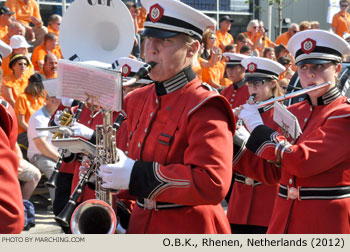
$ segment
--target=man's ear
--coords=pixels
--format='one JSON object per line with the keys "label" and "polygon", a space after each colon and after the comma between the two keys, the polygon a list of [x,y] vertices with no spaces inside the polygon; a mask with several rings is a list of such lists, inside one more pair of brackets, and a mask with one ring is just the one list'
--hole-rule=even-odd
{"label": "man's ear", "polygon": [[198,40],[195,40],[189,47],[189,48],[187,52],[187,56],[191,58],[192,57],[198,52],[200,45],[200,44]]}

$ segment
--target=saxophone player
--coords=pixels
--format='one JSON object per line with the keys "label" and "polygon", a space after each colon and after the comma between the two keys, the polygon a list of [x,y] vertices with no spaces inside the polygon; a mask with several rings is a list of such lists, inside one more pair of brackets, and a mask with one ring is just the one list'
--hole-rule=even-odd
{"label": "saxophone player", "polygon": [[199,81],[191,67],[191,62],[199,48],[203,29],[214,24],[212,19],[179,1],[167,0],[142,0],[142,5],[147,9],[149,14],[144,24],[145,46],[145,61],[156,63],[149,75],[155,83],[138,89],[128,94],[124,100],[124,109],[128,116],[127,121],[128,153],[118,150],[119,162],[100,166],[100,174],[104,181],[103,188],[128,189],[130,194],[137,198],[126,233],[230,233],[230,227],[221,204],[229,188],[232,175],[233,139],[235,123],[231,108],[226,99]]}

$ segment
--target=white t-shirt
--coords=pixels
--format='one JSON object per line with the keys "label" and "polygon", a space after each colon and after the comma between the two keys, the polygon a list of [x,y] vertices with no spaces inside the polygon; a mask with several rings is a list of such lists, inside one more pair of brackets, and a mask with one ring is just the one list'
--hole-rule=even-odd
{"label": "white t-shirt", "polygon": [[33,140],[34,138],[41,137],[47,137],[46,140],[51,146],[54,150],[55,150],[59,149],[53,145],[52,146],[51,140],[53,136],[52,132],[46,131],[39,131],[35,129],[38,127],[48,127],[49,119],[50,121],[50,117],[45,107],[45,106],[35,112],[30,118],[28,122],[28,131],[27,129],[28,142],[29,146],[28,147],[27,156],[29,160],[36,154],[42,154],[38,149],[35,144]]}

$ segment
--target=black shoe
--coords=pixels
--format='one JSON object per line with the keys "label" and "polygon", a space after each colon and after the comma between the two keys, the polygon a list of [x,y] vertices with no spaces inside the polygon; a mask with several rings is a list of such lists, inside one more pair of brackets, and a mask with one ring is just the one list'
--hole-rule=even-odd
{"label": "black shoe", "polygon": [[35,223],[33,223],[31,222],[27,224],[23,229],[23,231],[28,231],[30,228],[35,227]]}

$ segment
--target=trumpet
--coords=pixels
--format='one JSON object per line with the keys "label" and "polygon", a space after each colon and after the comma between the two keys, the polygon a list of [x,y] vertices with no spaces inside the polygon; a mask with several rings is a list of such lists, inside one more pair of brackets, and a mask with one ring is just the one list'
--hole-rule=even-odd
{"label": "trumpet", "polygon": [[[73,116],[69,111],[68,107],[67,109],[66,107],[63,111],[63,112],[60,118],[60,122],[62,126],[67,126],[71,123]],[[56,132],[52,138],[52,139],[56,139],[57,137],[59,138],[63,138],[63,133],[59,132]]]}
{"label": "trumpet", "polygon": [[[57,163],[56,164],[56,165],[51,176],[47,182],[44,184],[50,188],[56,188],[57,178],[57,176],[58,174],[63,161],[63,159],[67,151],[66,149],[62,149],[61,152],[61,154]],[[78,120],[81,114],[83,106],[84,106],[84,102],[79,102],[78,108],[74,117],[70,114],[70,118],[68,115],[67,117],[66,124],[65,126],[69,124],[70,122],[74,122]],[[53,137],[52,139],[54,139],[56,134],[60,132],[57,132]]]}

